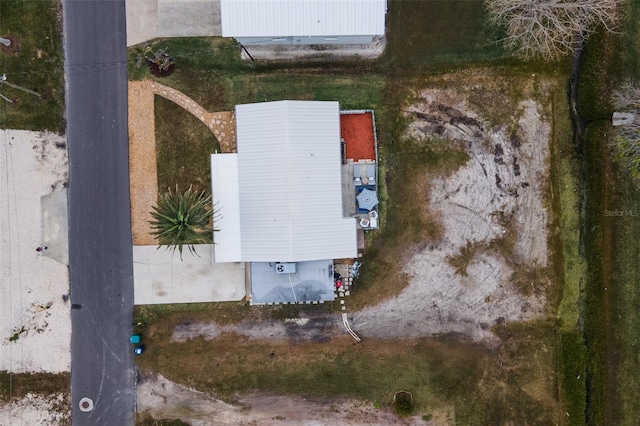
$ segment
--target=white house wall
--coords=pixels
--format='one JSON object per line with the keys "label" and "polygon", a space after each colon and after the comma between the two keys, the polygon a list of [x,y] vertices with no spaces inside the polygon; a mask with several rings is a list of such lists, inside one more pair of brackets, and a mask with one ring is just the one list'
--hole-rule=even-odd
{"label": "white house wall", "polygon": [[373,40],[374,35],[361,35],[359,36],[301,36],[279,37],[236,37],[237,41],[249,48],[252,46],[273,45],[309,45],[332,44],[338,45],[345,44],[370,44]]}
{"label": "white house wall", "polygon": [[217,211],[215,218],[214,227],[219,230],[213,233],[214,244],[214,258],[216,262],[240,262],[242,257],[241,244],[241,231],[238,176],[238,154],[211,154],[211,170],[212,200]]}

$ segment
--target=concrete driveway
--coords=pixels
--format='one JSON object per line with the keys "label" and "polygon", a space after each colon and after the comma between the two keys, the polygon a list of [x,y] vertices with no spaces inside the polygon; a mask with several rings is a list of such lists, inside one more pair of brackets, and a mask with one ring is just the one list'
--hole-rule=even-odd
{"label": "concrete driveway", "polygon": [[183,258],[182,262],[178,252],[173,253],[163,248],[157,249],[157,246],[133,246],[135,304],[156,304],[235,301],[241,300],[246,296],[245,281],[245,263],[213,263],[213,245],[195,245],[198,256],[191,254],[185,246],[183,250]]}
{"label": "concrete driveway", "polygon": [[126,0],[127,47],[160,37],[184,37],[207,36],[221,36],[220,0]]}

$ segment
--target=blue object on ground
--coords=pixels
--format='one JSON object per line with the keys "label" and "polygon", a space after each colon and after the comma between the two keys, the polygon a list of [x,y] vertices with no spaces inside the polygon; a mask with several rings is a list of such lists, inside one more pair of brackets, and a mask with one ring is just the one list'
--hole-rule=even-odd
{"label": "blue object on ground", "polygon": [[138,334],[134,334],[130,336],[130,343],[132,344],[136,344],[140,343],[141,339],[141,336]]}
{"label": "blue object on ground", "polygon": [[134,353],[135,355],[139,355],[143,354],[145,349],[143,344],[134,348]]}

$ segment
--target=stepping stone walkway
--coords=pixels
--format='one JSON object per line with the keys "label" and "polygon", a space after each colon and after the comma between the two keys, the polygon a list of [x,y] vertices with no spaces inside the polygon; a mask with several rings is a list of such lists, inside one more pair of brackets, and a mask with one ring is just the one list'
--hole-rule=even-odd
{"label": "stepping stone walkway", "polygon": [[207,112],[192,99],[181,92],[156,82],[149,82],[149,88],[154,94],[159,95],[176,103],[188,111],[205,124],[215,136],[220,144],[221,152],[226,153],[231,153],[236,152],[237,147],[236,140],[236,129],[235,114],[232,112]]}

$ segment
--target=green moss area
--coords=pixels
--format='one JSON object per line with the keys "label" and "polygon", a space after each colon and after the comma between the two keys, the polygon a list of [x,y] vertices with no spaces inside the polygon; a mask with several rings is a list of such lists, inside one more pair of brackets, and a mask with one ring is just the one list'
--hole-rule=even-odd
{"label": "green moss area", "polygon": [[10,103],[0,98],[0,110],[3,118],[0,122],[0,128],[10,129],[45,130],[61,133],[64,129],[64,111],[63,56],[61,40],[61,18],[60,2],[55,0],[2,0],[0,7],[1,24],[0,35],[13,37],[20,49],[15,53],[0,52],[2,67],[1,73],[6,74],[8,82],[39,93],[39,97],[6,85],[0,85],[0,94],[14,101]]}
{"label": "green moss area", "polygon": [[34,393],[44,395],[49,395],[57,393],[70,394],[70,375],[67,373],[54,374],[50,373],[10,373],[6,371],[0,371],[0,401],[9,401],[13,399],[24,397],[28,393]]}

